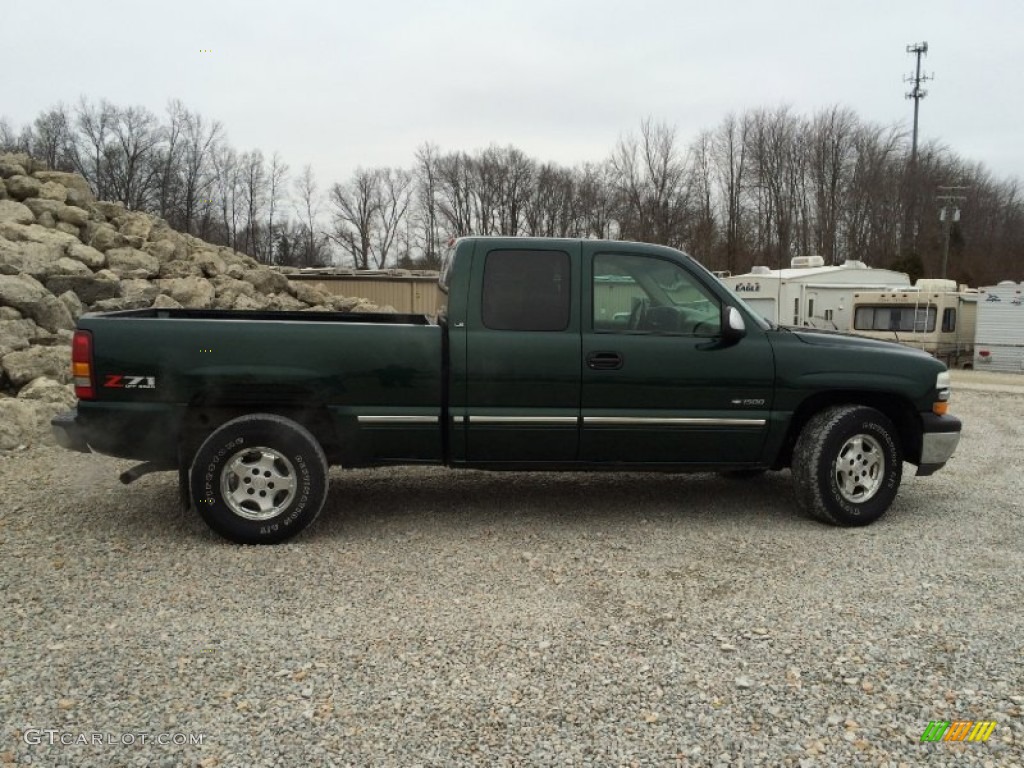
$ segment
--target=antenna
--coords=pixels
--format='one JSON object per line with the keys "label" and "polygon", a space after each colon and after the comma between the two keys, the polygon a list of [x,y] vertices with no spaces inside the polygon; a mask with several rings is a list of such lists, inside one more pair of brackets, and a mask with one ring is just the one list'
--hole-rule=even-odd
{"label": "antenna", "polygon": [[916,56],[915,72],[904,77],[904,82],[912,83],[911,89],[905,97],[914,101],[912,144],[908,178],[908,187],[909,197],[906,224],[904,230],[904,244],[910,243],[910,250],[916,254],[917,244],[918,226],[916,212],[916,188],[920,101],[927,95],[927,91],[921,88],[922,83],[934,79],[934,75],[924,75],[921,71],[921,57],[928,53],[928,42],[906,45],[906,52]]}

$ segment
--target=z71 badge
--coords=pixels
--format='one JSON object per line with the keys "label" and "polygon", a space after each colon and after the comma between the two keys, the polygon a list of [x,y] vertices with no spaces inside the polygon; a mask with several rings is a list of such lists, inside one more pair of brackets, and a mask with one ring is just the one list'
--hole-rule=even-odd
{"label": "z71 badge", "polygon": [[103,386],[105,388],[130,388],[155,389],[156,385],[154,376],[139,376],[129,375],[107,374]]}

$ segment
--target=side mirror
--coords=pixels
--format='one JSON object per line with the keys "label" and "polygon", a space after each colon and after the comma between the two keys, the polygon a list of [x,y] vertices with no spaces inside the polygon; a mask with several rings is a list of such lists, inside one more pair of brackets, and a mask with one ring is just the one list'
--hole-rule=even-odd
{"label": "side mirror", "polygon": [[737,341],[743,337],[746,333],[745,322],[741,313],[734,306],[726,306],[724,313],[722,335],[724,339],[731,341]]}

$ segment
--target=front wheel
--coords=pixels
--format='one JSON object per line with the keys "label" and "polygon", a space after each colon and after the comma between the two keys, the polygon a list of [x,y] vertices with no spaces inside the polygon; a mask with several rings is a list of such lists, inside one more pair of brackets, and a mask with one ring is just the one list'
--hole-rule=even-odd
{"label": "front wheel", "polygon": [[276,544],[299,533],[317,517],[326,499],[328,472],[327,460],[316,438],[300,424],[273,414],[252,414],[229,421],[210,434],[195,454],[190,471],[190,494],[195,508],[211,528],[229,540],[244,544]]}
{"label": "front wheel", "polygon": [[848,527],[868,525],[881,517],[888,509],[896,496],[902,477],[902,450],[898,435],[890,419],[876,409],[854,405],[842,405],[825,409],[810,419],[801,432],[794,449],[792,471],[797,500],[807,513],[825,522]]}

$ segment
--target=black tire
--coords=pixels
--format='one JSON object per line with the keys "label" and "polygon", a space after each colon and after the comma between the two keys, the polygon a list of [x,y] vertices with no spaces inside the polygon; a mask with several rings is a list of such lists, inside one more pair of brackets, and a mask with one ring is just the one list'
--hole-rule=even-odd
{"label": "black tire", "polygon": [[749,469],[727,470],[721,471],[717,474],[725,478],[735,480],[745,480],[757,478],[765,474],[767,470],[762,467],[757,469]]}
{"label": "black tire", "polygon": [[213,530],[231,541],[242,544],[275,544],[295,536],[315,520],[326,499],[328,476],[327,460],[317,440],[306,428],[291,420],[272,414],[252,414],[231,420],[214,431],[203,443],[195,455],[190,472],[192,502],[201,516]]}
{"label": "black tire", "polygon": [[881,517],[891,506],[901,483],[903,456],[899,436],[889,418],[873,408],[854,405],[829,407],[812,417],[803,428],[795,445],[792,464],[792,474],[797,500],[803,510],[821,521],[847,527],[868,525]]}

